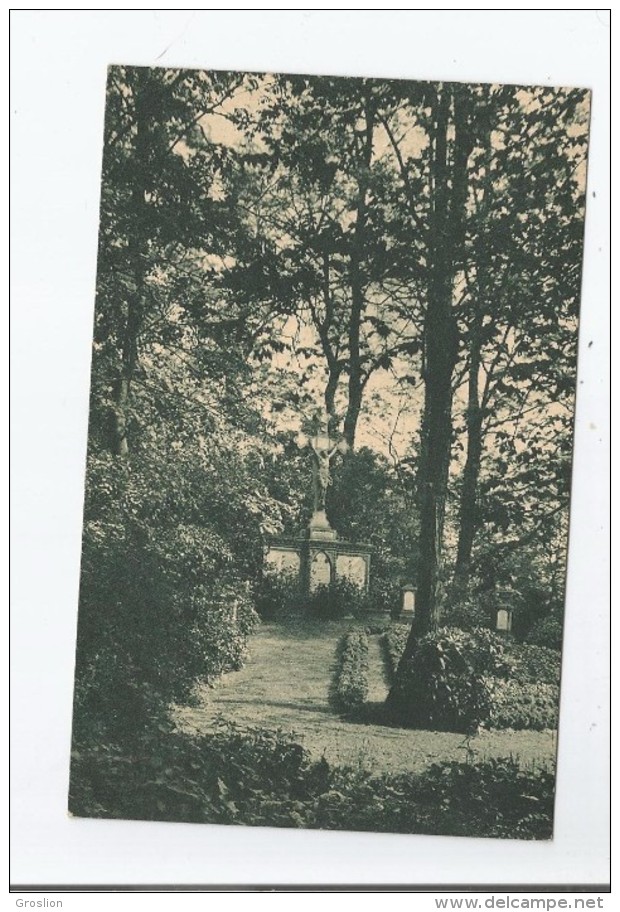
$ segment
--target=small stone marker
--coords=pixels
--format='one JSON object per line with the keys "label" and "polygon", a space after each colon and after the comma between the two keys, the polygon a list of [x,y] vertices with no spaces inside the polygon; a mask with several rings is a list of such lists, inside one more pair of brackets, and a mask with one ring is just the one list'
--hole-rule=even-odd
{"label": "small stone marker", "polygon": [[512,628],[512,611],[501,607],[497,612],[496,626],[497,632],[510,632]]}
{"label": "small stone marker", "polygon": [[402,599],[400,617],[403,620],[412,620],[415,616],[415,598],[416,592],[415,587],[411,584],[406,584],[402,586]]}

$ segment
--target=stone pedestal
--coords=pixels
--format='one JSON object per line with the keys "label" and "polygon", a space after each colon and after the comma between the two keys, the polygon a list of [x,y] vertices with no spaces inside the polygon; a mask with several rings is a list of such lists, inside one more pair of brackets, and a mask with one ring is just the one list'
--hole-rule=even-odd
{"label": "stone pedestal", "polygon": [[326,515],[325,511],[316,511],[313,515],[309,525],[308,534],[309,539],[314,540],[337,541],[337,533],[330,525]]}

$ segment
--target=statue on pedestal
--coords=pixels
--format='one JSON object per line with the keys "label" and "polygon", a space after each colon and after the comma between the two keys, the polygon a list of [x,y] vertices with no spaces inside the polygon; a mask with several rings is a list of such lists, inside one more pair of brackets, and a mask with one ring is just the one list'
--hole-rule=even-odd
{"label": "statue on pedestal", "polygon": [[326,514],[326,495],[331,481],[331,463],[336,453],[346,453],[350,448],[345,440],[332,432],[324,414],[316,415],[305,431],[297,436],[297,443],[300,449],[310,448],[312,455],[313,510],[309,525],[301,537],[291,538],[282,536],[270,540],[265,557],[265,563],[270,572],[291,572],[298,578],[303,593],[309,595],[323,588],[331,589],[341,581],[347,581],[364,592],[368,591],[370,575],[371,549],[367,544],[339,539],[337,531],[331,527]]}
{"label": "statue on pedestal", "polygon": [[326,497],[327,489],[331,483],[331,477],[330,473],[331,461],[336,452],[345,453],[348,449],[348,445],[344,439],[330,436],[326,420],[324,420],[322,429],[310,437],[303,434],[299,435],[297,442],[301,448],[310,447],[313,455],[313,483],[314,501],[313,508],[314,512],[309,528],[317,528],[330,529],[329,523],[326,516]]}

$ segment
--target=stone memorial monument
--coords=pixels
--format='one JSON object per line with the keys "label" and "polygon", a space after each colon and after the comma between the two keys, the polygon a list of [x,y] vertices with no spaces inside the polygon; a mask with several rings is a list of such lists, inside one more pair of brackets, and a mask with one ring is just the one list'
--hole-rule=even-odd
{"label": "stone memorial monument", "polygon": [[304,591],[310,593],[322,586],[332,586],[337,580],[345,579],[367,592],[369,583],[371,550],[369,545],[341,540],[330,524],[326,512],[326,492],[331,482],[331,462],[336,453],[347,453],[348,446],[345,440],[330,435],[325,419],[318,432],[310,436],[301,433],[297,441],[301,449],[310,448],[313,460],[313,513],[304,536],[297,538],[276,537],[269,542],[265,556],[265,566],[268,571],[291,574],[298,577]]}

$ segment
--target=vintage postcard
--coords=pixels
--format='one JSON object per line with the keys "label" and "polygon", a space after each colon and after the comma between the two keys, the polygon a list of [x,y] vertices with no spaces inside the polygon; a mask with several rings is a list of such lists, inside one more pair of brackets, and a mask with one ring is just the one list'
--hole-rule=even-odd
{"label": "vintage postcard", "polygon": [[538,840],[552,837],[590,97],[586,89],[267,74],[114,66],[108,73],[69,805],[73,816]]}

